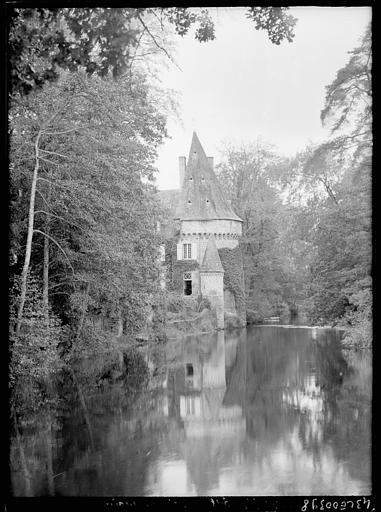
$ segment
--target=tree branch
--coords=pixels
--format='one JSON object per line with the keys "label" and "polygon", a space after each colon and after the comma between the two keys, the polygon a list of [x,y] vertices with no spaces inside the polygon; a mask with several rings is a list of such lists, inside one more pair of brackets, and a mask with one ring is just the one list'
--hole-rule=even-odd
{"label": "tree branch", "polygon": [[65,252],[61,246],[54,238],[42,231],[38,229],[34,229],[34,232],[39,233],[45,236],[51,240],[52,242],[56,244],[58,248],[59,248],[66,258],[73,273],[74,276],[75,272],[74,269],[68,257]]}
{"label": "tree branch", "polygon": [[40,156],[38,157],[41,161],[42,160],[46,162],[54,165],[59,166],[59,164],[55,162],[51,161]]}
{"label": "tree branch", "polygon": [[68,156],[64,155],[61,154],[53,151],[43,150],[45,149],[41,149],[39,150],[50,154],[51,154],[59,156],[65,158],[69,158]]}
{"label": "tree branch", "polygon": [[[137,41],[136,48],[134,55],[130,60],[129,69],[129,77],[131,81],[132,75],[132,68],[133,64],[137,57],[137,53],[140,45],[141,40],[143,36],[144,32],[142,32],[139,37]],[[131,83],[130,86],[131,88]]]}
{"label": "tree branch", "polygon": [[36,188],[36,192],[40,195],[48,207],[50,207],[50,206],[47,200],[41,192]]}
{"label": "tree branch", "polygon": [[318,180],[322,183],[331,199],[333,199],[336,205],[338,205],[338,202],[330,186],[327,182],[326,180],[321,177],[318,177]]}
{"label": "tree branch", "polygon": [[64,218],[50,212],[47,212],[43,210],[39,210],[35,211],[35,214],[41,213],[51,216],[68,223],[69,224],[74,226],[83,231],[83,228],[82,228],[76,224]]}
{"label": "tree branch", "polygon": [[149,12],[153,14],[160,23],[161,29],[164,30],[164,26],[163,23],[162,18],[159,18],[155,11],[155,9],[149,9]]}
{"label": "tree branch", "polygon": [[86,125],[88,126],[76,127],[61,131],[53,132],[49,132],[43,131],[42,133],[45,135],[58,135],[81,130],[81,129],[89,127],[91,125]]}
{"label": "tree branch", "polygon": [[38,181],[44,181],[48,183],[56,186],[61,187],[65,189],[70,191],[71,189],[69,187],[65,187],[65,186],[59,183],[55,182],[52,181],[42,177],[38,177]]}
{"label": "tree branch", "polygon": [[164,52],[172,63],[181,71],[183,70],[180,67],[173,59],[166,49],[160,45],[157,41],[155,37],[150,31],[147,26],[144,22],[139,14],[137,14],[137,17],[145,30],[149,35],[154,43],[160,50]]}

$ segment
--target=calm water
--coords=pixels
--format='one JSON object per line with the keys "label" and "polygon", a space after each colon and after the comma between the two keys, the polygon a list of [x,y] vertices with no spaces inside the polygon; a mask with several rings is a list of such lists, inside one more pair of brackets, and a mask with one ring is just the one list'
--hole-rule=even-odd
{"label": "calm water", "polygon": [[149,365],[154,376],[149,389],[127,398],[123,387],[116,386],[97,392],[73,393],[71,402],[66,398],[54,417],[40,418],[22,431],[11,450],[12,486],[14,495],[42,495],[47,494],[84,496],[263,495],[353,495],[370,493],[371,425],[371,355],[364,352],[343,357],[337,333],[333,330],[261,326],[231,334],[217,333],[168,342],[164,352],[149,355]]}

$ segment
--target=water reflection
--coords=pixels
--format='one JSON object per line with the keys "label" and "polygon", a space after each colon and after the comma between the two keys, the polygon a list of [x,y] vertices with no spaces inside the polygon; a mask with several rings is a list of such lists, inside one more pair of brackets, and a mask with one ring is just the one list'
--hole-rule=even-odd
{"label": "water reflection", "polygon": [[[350,388],[360,395],[360,387],[354,387],[350,383],[356,370],[349,367],[343,358],[335,331],[262,327],[244,331],[223,341],[223,332],[215,338],[186,340],[169,348],[174,366],[170,369],[167,384],[169,402],[173,404],[168,410],[178,422],[184,433],[181,449],[169,459],[163,455],[151,469],[145,490],[146,494],[215,495],[359,494],[370,492],[370,393],[362,405],[364,418],[359,424],[359,415],[355,416],[357,424],[346,424],[346,390]],[[362,445],[362,453],[350,446],[342,432],[350,433],[354,447]],[[189,367],[193,367],[193,376],[189,375]],[[342,457],[343,445],[346,451]]]}
{"label": "water reflection", "polygon": [[[370,493],[371,358],[367,353],[344,356],[336,333],[330,330],[274,327],[254,327],[226,335],[222,332],[170,341],[165,348],[161,387],[144,393],[126,405],[122,388],[113,388],[99,395],[85,395],[87,418],[82,403],[61,414],[61,421],[52,432],[50,480],[31,476],[30,494],[95,495],[310,495],[345,495]],[[47,445],[41,429],[23,433],[24,457],[29,468],[36,467],[36,447]],[[23,468],[16,465],[13,474],[13,488],[16,495],[25,495]]]}
{"label": "water reflection", "polygon": [[184,343],[182,355],[178,357],[175,366],[169,369],[167,382],[168,396],[171,406],[168,410],[175,418],[181,418],[186,437],[199,437],[210,436],[217,437],[235,435],[240,431],[245,432],[245,420],[242,413],[242,408],[238,406],[227,406],[223,404],[223,399],[226,393],[225,348],[224,332],[219,332],[214,339],[208,340],[207,344],[201,338],[199,347]]}
{"label": "water reflection", "polygon": [[177,421],[178,427],[183,433],[182,443],[177,452],[171,454],[170,461],[166,453],[160,458],[150,472],[146,486],[146,493],[153,495],[168,494],[172,495],[195,494],[208,494],[210,488],[218,483],[220,468],[231,464],[245,436],[246,422],[242,408],[239,404],[223,404],[226,393],[225,346],[224,332],[220,332],[214,336],[196,338],[184,340],[179,348],[177,341],[167,347],[168,358],[172,363],[168,370],[168,377],[166,382],[168,401],[168,415]]}

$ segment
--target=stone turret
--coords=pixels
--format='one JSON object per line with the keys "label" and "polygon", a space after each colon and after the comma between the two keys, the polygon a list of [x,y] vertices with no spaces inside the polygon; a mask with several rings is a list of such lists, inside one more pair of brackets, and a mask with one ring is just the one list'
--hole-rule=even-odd
{"label": "stone turret", "polygon": [[210,301],[212,308],[216,312],[217,328],[222,330],[224,327],[224,295],[223,282],[224,270],[221,262],[213,235],[212,234],[209,238],[200,269],[200,287],[202,296],[206,298]]}

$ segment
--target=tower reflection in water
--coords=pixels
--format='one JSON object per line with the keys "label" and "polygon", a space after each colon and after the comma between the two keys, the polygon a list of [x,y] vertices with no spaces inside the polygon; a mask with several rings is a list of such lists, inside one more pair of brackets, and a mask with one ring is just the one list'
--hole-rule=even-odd
{"label": "tower reflection in water", "polygon": [[234,436],[237,440],[240,434],[245,434],[246,426],[241,407],[237,405],[225,405],[223,402],[226,391],[226,379],[225,368],[226,362],[224,332],[218,332],[215,337],[203,344],[200,339],[200,351],[195,351],[193,347],[184,343],[180,365],[170,372],[168,394],[171,398],[175,415],[183,421],[186,438],[199,438],[204,437],[223,438]]}
{"label": "tower reflection in water", "polygon": [[177,461],[167,461],[160,469],[161,490],[157,489],[161,494],[169,486],[175,494],[205,494],[217,484],[221,467],[234,463],[246,434],[246,422],[241,405],[230,401],[226,402],[226,368],[235,362],[238,338],[230,337],[229,344],[225,346],[225,336],[223,331],[211,335],[194,337],[174,342],[168,346],[169,367],[164,385],[166,389],[166,399],[164,403],[164,413],[174,420],[183,433],[183,438],[180,447],[182,463],[178,460],[179,452],[174,457]]}

